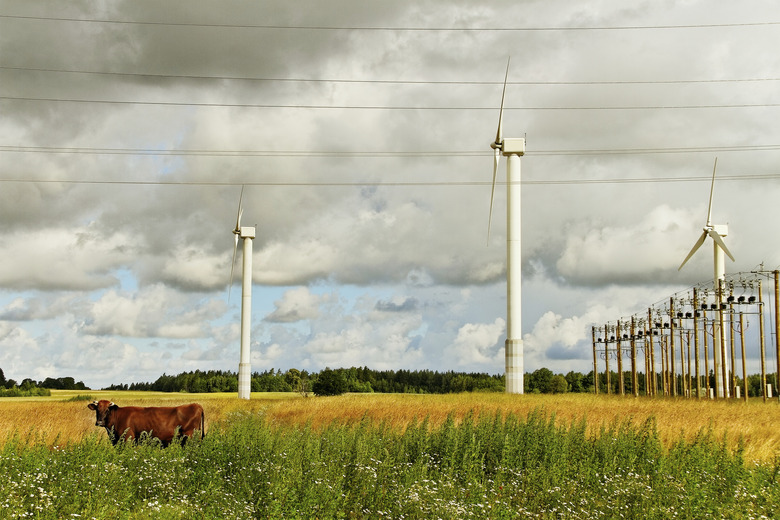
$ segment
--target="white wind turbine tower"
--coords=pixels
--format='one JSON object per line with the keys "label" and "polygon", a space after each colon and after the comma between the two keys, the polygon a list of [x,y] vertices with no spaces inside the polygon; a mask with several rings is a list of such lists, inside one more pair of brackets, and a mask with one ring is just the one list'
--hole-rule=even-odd
{"label": "white wind turbine tower", "polygon": [[241,324],[240,359],[238,377],[238,398],[243,399],[250,399],[251,389],[250,333],[251,326],[252,256],[253,239],[255,238],[255,227],[241,227],[240,222],[243,211],[242,205],[243,191],[244,187],[242,186],[235,228],[233,232],[235,238],[229,288],[229,294],[233,281],[233,274],[239,238],[243,240],[242,285]]}
{"label": "white wind turbine tower", "polygon": [[520,158],[525,153],[525,138],[502,138],[503,108],[510,61],[508,58],[502,95],[496,139],[490,146],[494,149],[494,164],[488,230],[488,243],[489,241],[497,171],[501,154],[507,158],[507,338],[505,342],[505,384],[507,393],[524,394],[524,366],[521,313],[521,176]]}
{"label": "white wind turbine tower", "polygon": [[[728,235],[728,225],[714,225],[711,220],[712,212],[715,175],[717,164],[717,157],[714,163],[707,219],[701,235],[687,256],[678,269],[681,269],[703,244],[708,236],[713,239],[714,261],[714,288],[717,293],[719,289],[719,281],[725,279],[725,265],[724,252],[734,262],[734,258],[722,238]],[[717,319],[713,323],[714,348],[716,367],[723,363],[728,363],[727,357],[721,360],[721,336],[719,332],[719,323]],[[715,379],[716,383],[716,393],[718,397],[728,397],[729,389],[723,387],[722,381],[716,369]],[[726,364],[726,373],[729,368]]]}

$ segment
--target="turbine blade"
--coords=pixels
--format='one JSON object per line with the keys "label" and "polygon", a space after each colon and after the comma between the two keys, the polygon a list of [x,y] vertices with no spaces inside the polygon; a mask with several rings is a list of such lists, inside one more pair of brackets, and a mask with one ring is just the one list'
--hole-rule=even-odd
{"label": "turbine blade", "polygon": [[727,247],[721,236],[713,229],[709,229],[707,232],[709,235],[716,243],[727,255],[733,262],[735,259]]}
{"label": "turbine blade", "polygon": [[705,230],[699,238],[685,259],[678,268],[678,272],[680,270],[702,245],[706,239],[708,232]]}
{"label": "turbine blade", "polygon": [[235,261],[237,252],[238,241],[239,237],[238,234],[234,234],[235,239],[233,252],[231,266],[230,278],[229,287],[228,302],[229,304],[232,287],[234,272]]}
{"label": "turbine blade", "polygon": [[502,141],[502,129],[503,111],[508,73],[510,64],[511,56],[508,58],[503,87],[500,109],[499,117],[498,126],[495,143],[496,145],[500,145]]}
{"label": "turbine blade", "polygon": [[489,219],[488,226],[487,243],[489,246],[489,241],[491,232],[492,216],[496,179],[498,166],[500,161],[500,150],[496,147],[494,155],[494,160],[493,177],[490,202]]}
{"label": "turbine blade", "polygon": [[242,203],[243,193],[244,189],[244,185],[242,185],[239,202],[237,214],[237,218],[235,231],[237,234],[240,230],[240,220],[243,212]]}
{"label": "turbine blade", "polygon": [[717,165],[717,156],[715,159],[712,176],[711,189],[709,201],[708,212],[706,224],[707,228],[711,226],[711,221],[712,205],[714,189],[715,178],[715,174]]}

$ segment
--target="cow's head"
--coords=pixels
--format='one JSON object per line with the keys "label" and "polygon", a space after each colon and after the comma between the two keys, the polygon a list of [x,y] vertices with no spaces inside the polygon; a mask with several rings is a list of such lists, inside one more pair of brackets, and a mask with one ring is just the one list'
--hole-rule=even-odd
{"label": "cow's head", "polygon": [[88,408],[96,412],[96,421],[95,425],[101,427],[107,427],[109,423],[109,419],[112,411],[118,409],[118,406],[107,400],[102,400],[100,401],[95,401],[89,404]]}

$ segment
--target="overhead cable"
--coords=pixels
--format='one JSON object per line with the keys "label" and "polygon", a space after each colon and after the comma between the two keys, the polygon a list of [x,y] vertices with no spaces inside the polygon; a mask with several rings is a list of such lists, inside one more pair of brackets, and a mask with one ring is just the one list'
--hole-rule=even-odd
{"label": "overhead cable", "polygon": [[[310,78],[294,78],[276,77],[176,74],[166,74],[143,72],[131,72],[31,67],[0,65],[0,69],[31,72],[95,75],[163,79],[173,79],[235,81],[326,83],[361,84],[420,85],[453,85],[464,86],[469,85],[482,86],[501,85],[502,81],[440,80],[391,79]],[[593,80],[571,81],[544,80],[532,81],[508,81],[507,85],[517,85],[530,86],[534,85],[545,86],[555,85],[566,86],[607,85],[641,85],[733,83],[752,82],[780,82],[780,78],[767,77],[765,78],[732,78],[710,79],[682,79],[622,80]]]}
{"label": "overhead cable", "polygon": [[346,26],[263,24],[206,23],[134,20],[63,17],[1,14],[0,19],[10,19],[36,21],[48,21],[103,24],[139,25],[148,26],[221,28],[240,29],[295,30],[330,31],[369,31],[392,32],[547,32],[570,31],[607,31],[652,30],[709,29],[738,28],[748,28],[780,25],[780,22],[771,21],[732,23],[686,24],[627,25],[621,26],[553,26],[499,27],[420,27],[398,26]]}
{"label": "overhead cable", "polygon": [[[373,158],[436,157],[485,157],[493,155],[491,151],[473,150],[407,150],[368,151],[330,150],[270,150],[242,149],[229,150],[211,149],[174,149],[128,148],[73,147],[6,145],[0,145],[0,152],[16,153],[67,154],[100,155],[174,156],[233,157],[274,157]],[[758,151],[780,150],[780,144],[764,144],[762,145],[742,145],[654,148],[576,149],[554,149],[526,150],[526,156],[551,156],[634,155],[696,153]]]}
{"label": "overhead cable", "polygon": [[[312,187],[400,187],[417,186],[440,187],[491,186],[491,181],[374,181],[314,181],[310,180],[296,181],[277,180],[267,181],[253,181],[244,179],[235,182],[225,181],[163,180],[151,180],[61,179],[6,178],[0,179],[0,183],[53,184],[96,185],[146,185],[169,186],[241,186]],[[686,176],[682,177],[607,178],[599,179],[521,180],[520,185],[564,185],[674,183],[710,181],[710,176]],[[772,174],[755,174],[720,176],[718,181],[773,180],[780,179],[780,173]],[[506,185],[506,182],[496,182],[500,185]]]}
{"label": "overhead cable", "polygon": [[[252,103],[183,102],[163,101],[111,100],[35,97],[16,96],[0,96],[0,100],[86,104],[129,105],[189,107],[278,109],[327,110],[347,110],[416,111],[420,110],[433,111],[489,110],[494,111],[496,107],[486,106],[481,107],[469,106],[410,106],[362,105],[339,105]],[[742,103],[738,104],[666,105],[624,106],[594,106],[590,107],[564,106],[547,106],[505,107],[504,110],[544,111],[589,111],[606,110],[613,111],[707,109],[766,108],[780,107],[780,103]]]}

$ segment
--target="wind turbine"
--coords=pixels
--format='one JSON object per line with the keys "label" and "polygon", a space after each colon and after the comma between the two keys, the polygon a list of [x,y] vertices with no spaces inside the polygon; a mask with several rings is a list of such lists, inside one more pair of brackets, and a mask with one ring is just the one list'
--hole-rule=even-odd
{"label": "wind turbine", "polygon": [[[705,242],[708,236],[713,239],[714,262],[714,288],[717,293],[720,289],[720,281],[725,279],[725,265],[724,252],[734,262],[734,258],[722,238],[728,235],[728,225],[715,225],[711,222],[715,177],[717,162],[716,156],[713,170],[708,211],[706,223],[700,236],[687,256],[678,269],[678,272]],[[729,361],[725,358],[721,360],[721,335],[719,331],[719,323],[716,319],[713,323],[714,349],[716,366]],[[728,397],[728,388],[724,388],[716,369],[716,391],[718,397]]]}
{"label": "wind turbine", "polygon": [[244,186],[242,185],[235,228],[233,232],[235,238],[231,268],[229,291],[232,286],[234,268],[239,238],[243,240],[242,285],[241,328],[240,353],[240,359],[238,377],[238,398],[243,399],[250,399],[251,389],[250,335],[251,323],[251,317],[252,265],[252,251],[255,227],[241,227],[240,220],[243,212],[242,203]]}
{"label": "wind turbine", "polygon": [[503,138],[502,133],[503,110],[510,60],[508,59],[503,88],[496,139],[490,146],[494,151],[493,177],[488,228],[488,243],[489,241],[497,171],[501,154],[507,158],[507,338],[505,342],[505,387],[507,393],[524,394],[524,366],[521,313],[521,186],[520,181],[521,175],[520,158],[525,153],[525,138]]}

